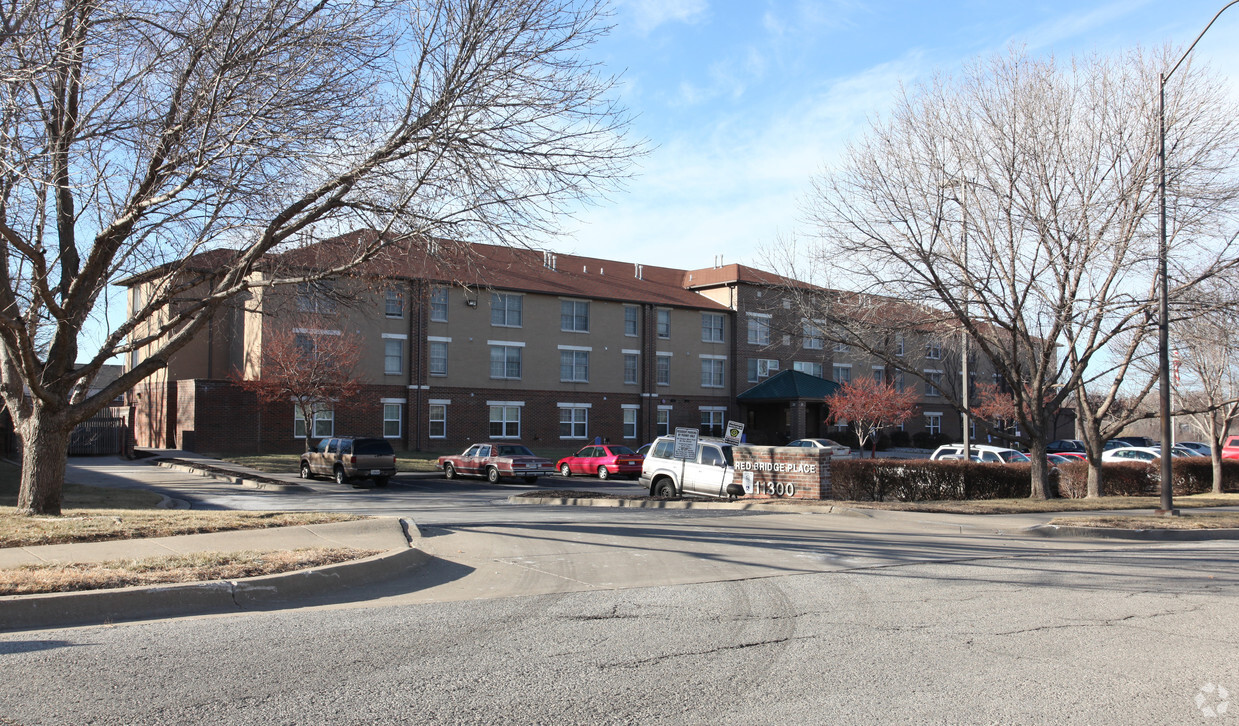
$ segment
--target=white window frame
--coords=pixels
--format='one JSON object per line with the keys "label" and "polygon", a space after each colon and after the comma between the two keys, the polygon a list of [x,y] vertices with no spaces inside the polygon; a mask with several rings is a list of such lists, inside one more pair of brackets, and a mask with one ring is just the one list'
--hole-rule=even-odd
{"label": "white window frame", "polygon": [[[488,428],[491,432],[489,438],[494,439],[519,439],[521,433],[523,401],[488,401]],[[493,433],[493,427],[498,420],[500,424],[502,433],[498,434]],[[514,408],[516,415],[514,420],[508,418],[508,414]],[[497,420],[494,415],[497,408],[503,415]],[[509,426],[515,424],[515,433],[509,433]]]}
{"label": "white window frame", "polygon": [[622,416],[622,430],[623,438],[629,440],[636,439],[638,435],[639,405],[635,404],[621,404]]}
{"label": "white window frame", "polygon": [[722,313],[708,312],[702,312],[702,342],[711,343],[724,343],[726,336],[725,330],[726,324],[726,318]]}
{"label": "white window frame", "polygon": [[824,335],[820,322],[812,320],[806,319],[802,321],[802,338],[803,336],[802,348],[808,350],[820,350],[824,349]]}
{"label": "white window frame", "polygon": [[[726,369],[725,362],[728,357],[721,355],[700,354],[701,364],[701,388],[725,388],[726,380],[725,373]],[[707,381],[707,374],[710,379]]]}
{"label": "white window frame", "polygon": [[[405,399],[383,398],[379,400],[383,408],[383,437],[398,439],[403,436],[403,413],[407,402]],[[396,430],[395,434],[389,433],[388,424],[394,421]],[[395,412],[395,419],[389,416],[393,408]]]}
{"label": "white window frame", "polygon": [[670,339],[671,335],[671,309],[667,308],[655,308],[656,337],[660,339]]}
{"label": "white window frame", "polygon": [[721,430],[726,424],[726,416],[727,408],[722,406],[699,406],[700,419],[699,420],[699,429],[708,426],[713,429],[716,425]]}
{"label": "white window frame", "polygon": [[[561,298],[561,332],[584,333],[590,333],[590,301],[578,299]],[[565,311],[566,306],[572,306],[572,312],[566,315]],[[578,313],[578,306],[583,306],[584,310],[583,316]],[[578,327],[582,316],[584,321],[584,328]]]}
{"label": "white window frame", "polygon": [[[404,351],[407,340],[407,335],[385,333],[381,335],[384,343],[384,375],[402,375],[404,371]],[[392,362],[395,358],[395,369],[393,370]],[[395,355],[391,354],[395,349]]]}
{"label": "white window frame", "polygon": [[[320,439],[334,437],[334,405],[325,402],[315,404],[313,414],[314,418],[313,425],[313,435],[309,438]],[[302,417],[300,407],[294,405],[294,421],[293,430],[295,439],[307,439],[305,422]],[[327,424],[325,433],[320,433],[320,424]],[[299,425],[302,433],[297,433]]]}
{"label": "white window frame", "polygon": [[[427,336],[428,348],[428,375],[438,377],[447,376],[449,371],[448,361],[449,359],[449,345],[451,341],[451,337]],[[441,370],[436,370],[435,360],[441,358],[435,354],[436,348],[442,345],[442,365]]]}
{"label": "white window frame", "polygon": [[668,435],[671,431],[670,422],[670,418],[673,407],[669,405],[658,405],[656,412],[656,424],[655,426],[656,436]]}
{"label": "white window frame", "polygon": [[657,386],[670,386],[671,370],[671,365],[674,354],[667,352],[656,352],[656,373],[655,378]]}
{"label": "white window frame", "polygon": [[[488,360],[490,379],[495,380],[521,380],[523,376],[523,349],[526,343],[518,341],[510,341],[488,340]],[[494,352],[496,348],[503,349],[503,375],[495,375],[494,362],[495,364]],[[516,375],[510,375],[510,368],[511,362],[509,355],[509,350],[516,350],[517,367],[518,369]]]}
{"label": "white window frame", "polygon": [[925,369],[924,372],[925,391],[924,395],[927,397],[937,397],[941,396],[941,387],[943,371],[939,369]]}
{"label": "white window frame", "polygon": [[932,360],[940,360],[942,357],[942,344],[940,340],[932,339],[926,342],[925,359]]}
{"label": "white window frame", "polygon": [[[451,404],[451,399],[432,399],[428,401],[428,438],[433,439],[444,439],[447,435],[447,407]],[[441,433],[438,434],[434,433],[436,423],[441,424]],[[436,417],[437,409],[441,409],[441,417]]]}
{"label": "white window frame", "polygon": [[942,431],[942,412],[924,412],[926,432],[931,435],[939,435]]}
{"label": "white window frame", "polygon": [[793,361],[793,370],[815,376],[820,378],[823,377],[824,369],[823,363],[811,361]]}
{"label": "white window frame", "polygon": [[852,378],[851,374],[852,364],[848,363],[836,363],[832,365],[832,372],[833,380],[837,383],[841,383],[845,382],[840,380],[840,372],[846,372],[846,383],[850,382]]}
{"label": "white window frame", "polygon": [[[404,316],[404,295],[402,291],[392,287],[385,289],[384,304],[385,317],[395,319],[402,319]],[[396,310],[393,313],[393,304]]]}
{"label": "white window frame", "polygon": [[747,314],[747,342],[751,345],[757,345],[768,346],[771,342],[771,320],[772,316],[768,314],[749,312]]}
{"label": "white window frame", "polygon": [[[584,440],[589,438],[589,410],[592,406],[587,403],[558,403],[560,432],[559,440]],[[565,436],[563,427],[567,424],[569,433]],[[564,420],[564,414],[568,412],[569,420]],[[579,425],[580,431],[576,430]]]}
{"label": "white window frame", "polygon": [[[640,381],[640,350],[634,350],[622,349],[623,361],[623,369],[624,383],[628,385],[637,385]],[[633,364],[632,369],[632,379],[628,378],[629,368],[628,364],[631,360]]]}
{"label": "white window frame", "polygon": [[[560,353],[560,382],[589,383],[590,353],[593,347],[566,346],[562,345],[557,347]],[[565,365],[568,365],[568,376],[565,378]],[[566,363],[567,358],[572,359]]]}
{"label": "white window frame", "polygon": [[[492,292],[491,301],[491,327],[518,328],[523,327],[523,295],[518,293],[498,292]],[[502,322],[495,322],[495,315],[497,311],[502,313]],[[511,322],[514,312],[515,322]],[[497,307],[496,302],[500,302],[502,304]],[[513,300],[515,304],[515,310],[513,310]]]}
{"label": "white window frame", "polygon": [[448,309],[450,301],[450,289],[446,286],[434,286],[430,293],[429,310],[429,320],[432,322],[448,322]]}
{"label": "white window frame", "polygon": [[[640,328],[640,307],[633,305],[624,305],[624,334],[628,337],[638,337]],[[629,323],[633,323],[629,332]]]}

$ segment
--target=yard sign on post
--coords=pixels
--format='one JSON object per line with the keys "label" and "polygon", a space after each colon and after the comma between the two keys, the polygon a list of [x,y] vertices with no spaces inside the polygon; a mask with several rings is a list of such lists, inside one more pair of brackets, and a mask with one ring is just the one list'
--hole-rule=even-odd
{"label": "yard sign on post", "polygon": [[739,445],[743,436],[744,424],[739,422],[729,421],[726,426],[724,439],[728,444]]}
{"label": "yard sign on post", "polygon": [[699,432],[696,428],[677,427],[675,431],[675,447],[673,455],[675,459],[684,460],[696,459],[696,453],[699,436]]}

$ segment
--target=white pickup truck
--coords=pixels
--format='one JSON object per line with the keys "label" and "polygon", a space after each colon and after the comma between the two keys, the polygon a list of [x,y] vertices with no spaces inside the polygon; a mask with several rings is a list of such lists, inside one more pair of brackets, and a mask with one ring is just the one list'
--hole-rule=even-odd
{"label": "white pickup truck", "polygon": [[744,495],[743,486],[734,483],[734,463],[731,445],[721,441],[698,440],[695,459],[674,459],[675,437],[665,436],[657,439],[646,454],[640,479],[643,485],[649,488],[650,495],[658,497],[697,496],[732,499]]}

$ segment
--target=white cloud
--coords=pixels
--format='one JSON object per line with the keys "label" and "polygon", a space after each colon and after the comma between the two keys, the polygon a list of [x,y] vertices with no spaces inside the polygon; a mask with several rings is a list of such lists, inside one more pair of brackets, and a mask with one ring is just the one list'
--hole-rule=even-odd
{"label": "white cloud", "polygon": [[642,33],[648,33],[664,23],[673,22],[694,23],[704,18],[709,8],[707,0],[628,0],[624,4],[628,7],[634,18],[635,27]]}

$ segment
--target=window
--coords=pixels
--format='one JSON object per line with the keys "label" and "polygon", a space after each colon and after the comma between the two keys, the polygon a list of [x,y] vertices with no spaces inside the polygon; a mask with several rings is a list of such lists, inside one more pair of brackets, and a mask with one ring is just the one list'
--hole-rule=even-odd
{"label": "window", "polygon": [[905,353],[904,340],[904,336],[901,334],[897,334],[895,340],[895,355],[903,357]]}
{"label": "window", "polygon": [[333,289],[331,283],[324,281],[297,283],[295,304],[298,311],[320,314],[334,314],[336,310],[336,304],[331,295]]}
{"label": "window", "polygon": [[626,336],[634,337],[639,334],[639,308],[635,306],[624,306],[624,332]]}
{"label": "window", "polygon": [[659,353],[656,357],[656,384],[665,386],[670,384],[671,354],[663,354]]}
{"label": "window", "polygon": [[841,342],[835,342],[833,346],[833,351],[836,353],[846,353],[851,351],[851,347],[849,344]]}
{"label": "window", "polygon": [[521,406],[517,405],[490,405],[490,437],[495,438],[519,438],[520,432]]}
{"label": "window", "polygon": [[294,345],[298,350],[299,354],[304,358],[308,358],[313,356],[316,350],[316,344],[314,339],[311,335],[300,333],[294,333]]}
{"label": "window", "polygon": [[625,351],[623,354],[624,358],[624,384],[635,384],[639,383],[639,353]]}
{"label": "window", "polygon": [[832,372],[835,382],[842,384],[851,381],[851,365],[835,364]]}
{"label": "window", "polygon": [[903,370],[898,370],[893,373],[894,381],[894,387],[897,392],[903,392],[905,388],[905,378]]}
{"label": "window", "polygon": [[560,439],[583,439],[588,437],[588,404],[559,404]]}
{"label": "window", "polygon": [[929,435],[937,435],[941,433],[942,414],[938,413],[926,413],[925,418],[926,430]]}
{"label": "window", "polygon": [[718,436],[722,434],[724,423],[725,410],[701,408],[700,431],[703,435],[712,436]]}
{"label": "window", "polygon": [[748,382],[757,382],[761,379],[773,375],[779,370],[780,362],[776,359],[749,359],[747,363],[748,371]]}
{"label": "window", "polygon": [[670,430],[669,423],[670,409],[665,407],[660,406],[657,410],[656,415],[656,436],[661,436],[668,435]]}
{"label": "window", "polygon": [[884,368],[875,365],[872,369],[872,377],[875,382],[879,383],[883,383],[885,379],[885,375]]}
{"label": "window", "polygon": [[939,390],[942,382],[942,371],[924,370],[925,384],[925,396],[940,396]]}
{"label": "window", "polygon": [[561,330],[568,332],[589,332],[589,301],[561,300]]}
{"label": "window", "polygon": [[941,359],[942,353],[941,342],[937,340],[931,340],[926,343],[925,358],[936,360]]}
{"label": "window", "polygon": [[430,320],[434,322],[447,322],[448,314],[449,288],[442,286],[437,286],[432,289],[430,296]]}
{"label": "window", "polygon": [[385,402],[383,405],[383,434],[385,438],[400,438],[402,430],[402,417],[403,407],[402,403],[394,402]]}
{"label": "window", "polygon": [[429,438],[446,438],[446,405],[442,403],[436,403],[432,402],[429,406]]}
{"label": "window", "polygon": [[429,374],[433,376],[446,376],[448,373],[448,340],[429,340]]}
{"label": "window", "polygon": [[622,409],[623,421],[623,438],[628,439],[636,439],[638,434],[638,429],[637,425],[638,419],[638,408],[634,406],[626,406]]}
{"label": "window", "polygon": [[656,310],[656,333],[658,338],[663,339],[669,339],[671,334],[670,330],[671,324],[671,310],[661,308]]}
{"label": "window", "polygon": [[767,314],[752,313],[748,313],[748,343],[756,345],[770,345],[770,322],[771,316]]}
{"label": "window", "polygon": [[491,325],[499,327],[522,327],[523,296],[509,293],[492,293],[491,306]]}
{"label": "window", "polygon": [[802,346],[804,349],[819,350],[824,348],[824,342],[821,330],[816,322],[808,320],[802,322],[803,342]]}
{"label": "window", "polygon": [[400,375],[403,371],[403,358],[404,340],[384,338],[384,372],[388,375]]}
{"label": "window", "polygon": [[702,313],[702,342],[720,343],[724,343],[724,337],[725,315],[718,313]]}
{"label": "window", "polygon": [[[334,413],[333,408],[326,404],[315,405],[313,415],[312,438],[319,438],[332,437],[334,430]],[[299,406],[294,406],[294,438],[306,438],[306,424]]]}
{"label": "window", "polygon": [[402,318],[404,314],[404,299],[403,294],[400,290],[393,288],[388,288],[385,292],[385,316],[391,318]]}
{"label": "window", "polygon": [[581,350],[560,350],[561,382],[589,382],[589,351]]}
{"label": "window", "polygon": [[725,359],[715,358],[703,358],[701,360],[701,386],[708,388],[722,388],[724,385],[724,369]]}
{"label": "window", "polygon": [[522,376],[522,346],[492,342],[490,346],[490,379],[508,379],[519,380]]}
{"label": "window", "polygon": [[823,363],[811,362],[795,361],[793,364],[793,370],[797,371],[818,377],[822,377],[823,371]]}

